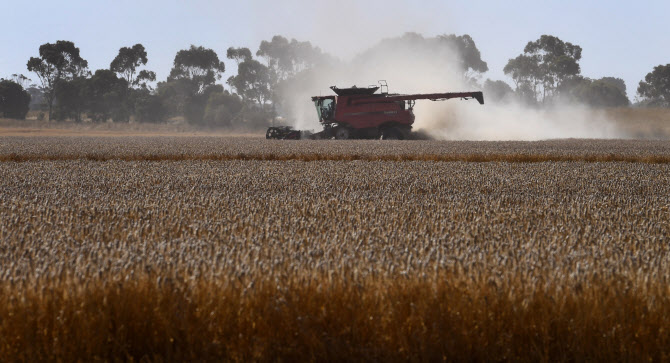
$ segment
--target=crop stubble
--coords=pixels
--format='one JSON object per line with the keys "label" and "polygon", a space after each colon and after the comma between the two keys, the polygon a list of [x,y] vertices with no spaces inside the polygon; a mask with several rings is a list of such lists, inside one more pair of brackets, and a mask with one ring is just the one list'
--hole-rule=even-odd
{"label": "crop stubble", "polygon": [[[0,138],[0,153],[32,157],[0,163],[0,355],[20,359],[126,358],[263,360],[268,359],[510,359],[668,359],[670,315],[670,167],[667,163],[574,161],[548,162],[456,162],[412,161],[411,155],[528,155],[668,157],[669,146],[662,142],[561,141],[533,143],[342,142],[278,143],[252,139],[183,138]],[[310,163],[294,157],[286,160],[173,158],[169,155],[317,155]],[[404,155],[408,161],[374,161],[380,155]],[[359,158],[334,157],[327,159],[319,155],[363,155]],[[40,155],[70,156],[39,159]]]}
{"label": "crop stubble", "polygon": [[269,160],[286,161],[290,160],[307,161],[400,161],[535,162],[554,161],[619,162],[670,163],[670,145],[669,141],[651,140],[566,140],[526,142],[520,141],[479,142],[475,141],[414,141],[410,142],[348,141],[297,141],[267,140],[256,137],[215,137],[163,136],[89,137],[83,136],[55,137],[0,137],[0,161],[92,160],[97,161],[121,160],[130,161],[194,161]]}

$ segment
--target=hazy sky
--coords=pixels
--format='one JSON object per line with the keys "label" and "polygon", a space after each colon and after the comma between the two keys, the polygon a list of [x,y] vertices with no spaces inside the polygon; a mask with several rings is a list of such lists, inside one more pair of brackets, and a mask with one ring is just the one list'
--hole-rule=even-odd
{"label": "hazy sky", "polygon": [[[411,30],[429,36],[447,33],[471,34],[491,70],[483,78],[503,79],[512,83],[501,71],[507,61],[521,53],[526,43],[544,34],[550,34],[583,47],[582,74],[588,77],[616,76],[626,80],[630,96],[634,95],[638,82],[656,65],[670,63],[670,40],[667,21],[670,10],[670,0],[630,1],[575,1],[571,0],[533,1],[472,0],[464,1],[414,0],[325,1],[287,0],[275,1],[247,0],[228,1],[194,0],[187,1],[127,0],[22,1],[14,0],[0,0],[0,77],[6,77],[14,73],[22,73],[36,80],[25,68],[29,57],[38,55],[39,44],[60,40],[74,40],[92,70],[108,67],[120,47],[141,43],[147,48],[149,59],[147,68],[156,71],[159,81],[167,77],[176,52],[193,44],[213,48],[223,59],[228,46],[246,46],[256,51],[261,40],[270,38],[276,34],[308,41],[337,56],[347,59],[385,37],[395,37]],[[234,72],[233,61],[226,61],[227,69],[223,81]]]}

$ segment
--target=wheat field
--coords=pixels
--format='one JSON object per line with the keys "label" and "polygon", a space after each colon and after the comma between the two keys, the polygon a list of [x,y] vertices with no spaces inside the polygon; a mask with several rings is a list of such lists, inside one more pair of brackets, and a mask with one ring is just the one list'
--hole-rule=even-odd
{"label": "wheat field", "polygon": [[571,140],[532,142],[343,141],[283,142],[244,137],[0,137],[0,356],[2,360],[297,361],[387,360],[392,361],[485,361],[670,360],[670,145],[669,141]]}

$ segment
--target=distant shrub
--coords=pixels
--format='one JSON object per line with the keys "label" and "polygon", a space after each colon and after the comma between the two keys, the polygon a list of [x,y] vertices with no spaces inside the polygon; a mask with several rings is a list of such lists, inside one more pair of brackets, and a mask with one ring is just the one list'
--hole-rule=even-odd
{"label": "distant shrub", "polygon": [[155,123],[164,121],[167,114],[167,110],[161,97],[157,95],[147,94],[138,97],[135,103],[135,117],[138,122],[151,122]]}
{"label": "distant shrub", "polygon": [[215,92],[210,95],[205,108],[204,119],[205,124],[216,126],[229,127],[234,126],[233,121],[243,108],[243,103],[239,96],[231,94],[226,91],[222,92]]}
{"label": "distant shrub", "polygon": [[0,80],[0,117],[16,119],[25,119],[29,109],[30,100],[31,98],[29,93],[24,90],[22,86],[15,82],[8,80]]}

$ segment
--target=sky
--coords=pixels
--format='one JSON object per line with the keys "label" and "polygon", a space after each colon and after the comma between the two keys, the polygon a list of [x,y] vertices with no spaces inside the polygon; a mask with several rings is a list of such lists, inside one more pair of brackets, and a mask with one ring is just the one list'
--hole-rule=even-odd
{"label": "sky", "polygon": [[81,56],[88,61],[90,70],[107,68],[120,47],[141,43],[147,49],[149,61],[146,68],[156,72],[158,80],[164,80],[169,73],[176,52],[193,44],[214,49],[228,66],[221,82],[236,72],[234,62],[224,59],[227,47],[248,47],[255,53],[261,40],[268,40],[277,34],[302,41],[306,40],[345,61],[384,38],[399,36],[406,32],[417,32],[429,37],[444,34],[471,34],[490,70],[482,78],[501,79],[511,83],[502,70],[508,60],[522,53],[525,44],[547,33],[583,47],[582,75],[592,78],[611,76],[622,78],[626,81],[629,97],[634,98],[639,81],[657,65],[670,63],[670,40],[667,23],[670,0],[612,1],[565,0],[531,1],[474,0],[462,1],[440,0],[339,0],[335,1],[299,0],[266,1],[258,0],[219,1],[207,0],[114,0],[30,1],[0,0],[0,77],[7,77],[14,73],[22,73],[37,82],[37,77],[26,70],[26,62],[32,56],[37,56],[40,44],[70,39],[81,49]]}

